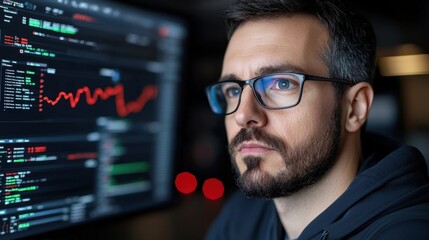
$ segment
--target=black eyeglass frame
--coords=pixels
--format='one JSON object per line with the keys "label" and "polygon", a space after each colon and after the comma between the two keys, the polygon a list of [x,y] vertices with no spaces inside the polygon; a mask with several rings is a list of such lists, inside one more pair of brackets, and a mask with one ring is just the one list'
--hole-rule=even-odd
{"label": "black eyeglass frame", "polygon": [[[246,80],[225,80],[214,83],[209,85],[205,88],[208,99],[212,110],[215,114],[222,115],[228,115],[236,112],[239,107],[241,103],[241,98],[243,90],[245,85],[249,85],[251,87],[252,91],[258,102],[263,108],[273,110],[278,110],[290,108],[297,106],[301,102],[303,88],[305,81],[318,81],[333,82],[342,84],[346,84],[352,86],[356,84],[356,82],[344,79],[323,77],[313,75],[297,73],[287,72],[280,72],[278,73],[272,73],[259,76]],[[260,79],[266,77],[277,75],[283,75],[281,74],[293,75],[297,77],[300,81],[301,86],[300,89],[299,97],[296,103],[292,105],[284,107],[272,107],[266,106],[263,102],[261,98],[255,89],[255,82]],[[216,112],[212,105],[211,100],[210,102],[211,89],[215,86],[222,83],[227,83],[225,82],[235,83],[239,85],[241,89],[238,102],[236,108],[230,112],[226,113],[220,113]]]}

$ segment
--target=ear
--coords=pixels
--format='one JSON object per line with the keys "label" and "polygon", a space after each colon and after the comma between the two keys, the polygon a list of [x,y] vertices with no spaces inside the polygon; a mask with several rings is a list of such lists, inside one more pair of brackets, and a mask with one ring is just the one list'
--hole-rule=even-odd
{"label": "ear", "polygon": [[374,94],[373,89],[369,83],[365,82],[361,82],[351,87],[346,93],[346,104],[347,114],[345,122],[345,127],[347,131],[351,132],[355,132],[359,130],[363,126],[367,119],[372,103]]}

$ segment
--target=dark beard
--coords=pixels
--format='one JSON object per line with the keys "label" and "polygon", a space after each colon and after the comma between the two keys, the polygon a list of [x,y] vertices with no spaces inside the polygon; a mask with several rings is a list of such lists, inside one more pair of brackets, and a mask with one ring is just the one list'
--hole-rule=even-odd
{"label": "dark beard", "polygon": [[[336,160],[336,155],[340,144],[341,108],[338,104],[334,110],[330,121],[326,129],[319,138],[316,137],[292,149],[286,149],[283,145],[280,139],[270,135],[257,128],[242,129],[234,138],[230,143],[229,150],[235,170],[236,183],[247,196],[252,196],[261,197],[269,199],[288,196],[298,191],[319,181],[334,164]],[[251,156],[243,158],[247,168],[244,173],[240,175],[235,158],[235,149],[241,142],[253,139],[262,142],[275,149],[279,152],[286,166],[286,170],[275,176],[263,171],[259,168],[260,161],[269,161],[270,160]]]}

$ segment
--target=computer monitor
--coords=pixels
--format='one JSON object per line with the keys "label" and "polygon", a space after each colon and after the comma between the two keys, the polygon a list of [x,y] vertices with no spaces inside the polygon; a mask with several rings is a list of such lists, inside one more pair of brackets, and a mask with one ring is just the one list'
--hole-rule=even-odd
{"label": "computer monitor", "polygon": [[176,15],[133,8],[118,1],[94,0],[4,0],[0,2],[1,14],[0,30],[1,34],[0,56],[1,60],[0,83],[0,239],[18,239],[126,213],[146,210],[169,203],[175,195],[174,187],[174,175],[177,129],[179,113],[181,79],[187,34],[186,23]]}

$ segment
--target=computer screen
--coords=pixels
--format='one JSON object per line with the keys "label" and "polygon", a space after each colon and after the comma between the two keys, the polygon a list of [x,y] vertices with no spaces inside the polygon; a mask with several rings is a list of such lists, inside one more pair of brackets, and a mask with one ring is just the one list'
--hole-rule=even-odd
{"label": "computer screen", "polygon": [[153,208],[171,201],[174,196],[174,165],[180,97],[180,87],[187,34],[184,20],[170,14],[135,8],[117,1],[93,0],[1,0],[0,5],[1,10],[0,29],[1,38],[0,53],[1,62],[0,81],[0,239],[15,239],[60,229],[124,213]]}

